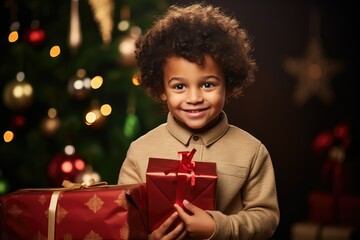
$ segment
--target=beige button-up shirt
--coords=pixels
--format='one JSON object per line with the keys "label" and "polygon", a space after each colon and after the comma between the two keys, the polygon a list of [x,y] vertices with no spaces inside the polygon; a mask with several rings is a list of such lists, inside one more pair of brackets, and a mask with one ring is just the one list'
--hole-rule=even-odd
{"label": "beige button-up shirt", "polygon": [[169,112],[167,122],[150,131],[131,143],[119,174],[118,184],[146,183],[146,173],[149,157],[178,159],[178,151],[190,151],[194,148],[197,150],[193,158],[194,161],[205,162],[216,162],[218,178],[217,187],[216,211],[207,211],[216,221],[216,229],[211,239],[266,239],[272,236],[278,225],[280,216],[278,204],[274,172],[271,158],[265,146],[257,139],[245,131],[228,123],[226,114],[222,112],[218,123],[212,128],[205,132],[195,133],[177,123]]}

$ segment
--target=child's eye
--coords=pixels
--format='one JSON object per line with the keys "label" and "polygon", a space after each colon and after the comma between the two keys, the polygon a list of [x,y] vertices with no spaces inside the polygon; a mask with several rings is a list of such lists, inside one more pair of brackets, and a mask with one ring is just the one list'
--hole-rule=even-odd
{"label": "child's eye", "polygon": [[209,82],[208,82],[206,83],[205,83],[202,85],[204,89],[205,88],[210,88],[214,86],[214,84]]}
{"label": "child's eye", "polygon": [[182,84],[175,84],[173,87],[173,88],[178,90],[182,90],[186,87]]}

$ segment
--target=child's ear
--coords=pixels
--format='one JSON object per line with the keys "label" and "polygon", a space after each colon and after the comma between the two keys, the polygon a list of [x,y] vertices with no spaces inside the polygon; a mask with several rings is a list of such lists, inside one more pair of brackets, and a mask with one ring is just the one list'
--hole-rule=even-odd
{"label": "child's ear", "polygon": [[166,101],[167,99],[167,97],[165,93],[161,93],[160,95],[160,99],[163,101]]}

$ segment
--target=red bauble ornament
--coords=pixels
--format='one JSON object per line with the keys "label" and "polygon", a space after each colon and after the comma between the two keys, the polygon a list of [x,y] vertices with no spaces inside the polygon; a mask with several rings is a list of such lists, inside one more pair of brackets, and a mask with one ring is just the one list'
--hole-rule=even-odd
{"label": "red bauble ornament", "polygon": [[79,173],[83,171],[85,167],[85,163],[83,159],[78,155],[74,154],[69,155],[64,153],[59,153],[54,156],[54,157],[48,166],[48,176],[51,182],[54,187],[61,187],[62,185],[63,180],[68,180],[72,182],[75,182],[75,180]]}
{"label": "red bauble ornament", "polygon": [[30,28],[26,31],[25,32],[25,37],[26,41],[35,46],[39,46],[40,45],[45,41],[46,35],[44,29],[40,28],[40,24],[39,21],[33,21]]}
{"label": "red bauble ornament", "polygon": [[12,127],[17,128],[21,128],[25,126],[26,124],[26,118],[22,115],[16,115],[12,117],[11,122]]}

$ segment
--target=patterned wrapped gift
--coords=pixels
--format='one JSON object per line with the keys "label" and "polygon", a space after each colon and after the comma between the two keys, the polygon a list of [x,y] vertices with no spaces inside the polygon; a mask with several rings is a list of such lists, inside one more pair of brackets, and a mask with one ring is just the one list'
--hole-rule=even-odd
{"label": "patterned wrapped gift", "polygon": [[75,184],[70,182],[64,181],[64,188],[50,189],[22,189],[9,194],[0,196],[1,223],[0,230],[1,234],[0,239],[8,240],[27,239],[87,239],[91,240],[110,239],[147,239],[146,190],[145,184],[127,185],[107,185],[95,186],[99,183],[90,182],[92,183]]}
{"label": "patterned wrapped gift", "polygon": [[175,210],[174,203],[183,206],[182,201],[186,199],[195,205],[205,210],[214,210],[216,205],[216,186],[217,182],[216,163],[204,162],[193,162],[192,158],[196,150],[194,149],[190,152],[179,152],[180,161],[178,160],[155,158],[150,158],[146,175],[146,182],[148,198],[148,227],[150,232],[158,228]]}

